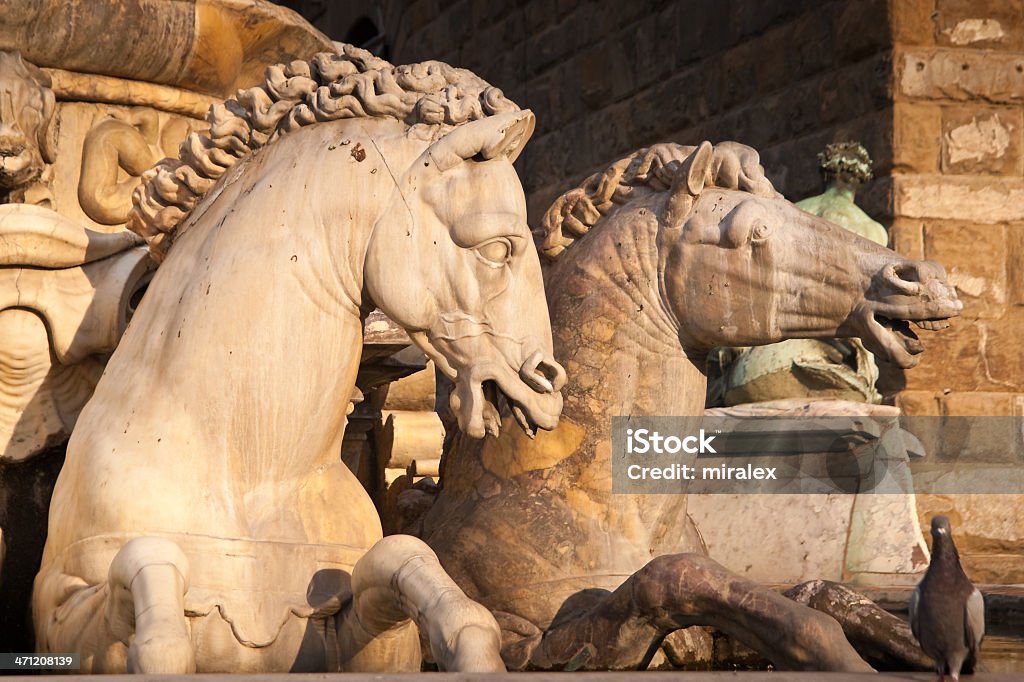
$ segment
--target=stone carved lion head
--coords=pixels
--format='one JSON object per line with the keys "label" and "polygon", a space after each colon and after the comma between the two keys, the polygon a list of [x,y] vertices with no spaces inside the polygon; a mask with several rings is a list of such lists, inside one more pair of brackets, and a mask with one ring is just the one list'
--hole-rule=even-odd
{"label": "stone carved lion head", "polygon": [[24,187],[38,179],[47,164],[53,162],[55,154],[55,141],[52,123],[55,111],[55,98],[49,76],[33,65],[24,61],[18,52],[0,52],[0,193],[5,194]]}

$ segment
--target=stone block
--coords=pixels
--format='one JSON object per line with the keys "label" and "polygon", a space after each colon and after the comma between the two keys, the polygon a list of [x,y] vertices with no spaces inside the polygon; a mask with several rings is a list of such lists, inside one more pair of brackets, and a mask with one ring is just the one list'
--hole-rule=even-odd
{"label": "stone block", "polygon": [[628,29],[629,57],[634,73],[634,78],[637,88],[645,88],[655,81],[668,75],[674,67],[673,52],[660,50],[658,40],[662,30],[670,30],[674,24],[678,8],[675,4],[664,8],[658,13],[645,16]]}
{"label": "stone block", "polygon": [[[524,14],[520,11],[514,11],[507,14],[501,21],[496,24],[497,30],[495,34],[496,43],[484,44],[482,53],[490,55],[500,46],[504,49],[512,49],[523,44],[529,34],[526,28]],[[516,59],[521,63],[522,59]],[[523,68],[525,73],[525,64]]]}
{"label": "stone block", "polygon": [[621,42],[610,42],[592,46],[575,58],[578,70],[581,97],[586,104],[593,109],[598,109],[627,95],[634,87],[633,74],[625,44]]}
{"label": "stone block", "polygon": [[760,34],[765,31],[792,23],[794,18],[800,14],[815,11],[819,8],[821,3],[815,0],[790,0],[786,2],[763,2],[763,0],[734,0],[730,20],[736,28],[740,37],[744,38]]}
{"label": "stone block", "polygon": [[676,47],[685,61],[704,59],[727,49],[739,41],[739,30],[732,20],[733,6],[743,0],[691,0],[683,5],[684,9],[680,14],[680,34]]}
{"label": "stone block", "polygon": [[1024,500],[1024,495],[996,495],[963,494],[959,495],[917,495],[917,506],[921,525],[929,524],[932,516],[942,514],[950,518],[962,563],[969,577],[978,584],[1014,584],[1024,582],[1024,519],[1020,513]]}
{"label": "stone block", "polygon": [[939,398],[940,406],[940,412],[942,416],[1024,416],[1024,396],[1018,393],[1000,392],[955,392],[943,395]]}
{"label": "stone block", "polygon": [[995,53],[988,51],[943,48],[931,50],[897,50],[895,60],[897,93],[909,97],[937,100],[941,99],[959,101],[986,101],[992,103],[1017,104],[1024,100],[1024,55]]}
{"label": "stone block", "polygon": [[[855,496],[838,494],[712,495],[689,495],[687,510],[706,542],[709,556],[740,575],[759,582],[794,584],[809,579],[843,580],[850,519]],[[756,534],[759,544],[772,548],[772,552],[750,552],[751,533]]]}
{"label": "stone block", "polygon": [[972,106],[942,107],[942,172],[948,174],[971,174],[986,173],[1002,175],[1022,175],[1021,148],[1022,110],[1005,107],[995,108]]}
{"label": "stone block", "polygon": [[794,41],[787,53],[787,72],[794,81],[814,74],[829,71],[837,65],[837,55],[835,49],[835,37],[833,33],[834,18],[838,10],[837,3],[822,4],[818,11],[805,13],[795,19],[793,31],[800,38]]}
{"label": "stone block", "polygon": [[1021,338],[1024,338],[1024,317],[1019,309],[1012,309],[1011,313],[999,320],[989,320],[978,323],[980,363],[983,374],[982,388],[994,391],[1024,391],[1024,353],[1021,353]]}
{"label": "stone block", "polygon": [[984,370],[982,364],[978,326],[972,321],[954,317],[951,328],[933,333],[920,333],[926,349],[918,366],[905,372],[906,389],[939,392],[947,390],[968,391],[978,390],[984,383]]}
{"label": "stone block", "polygon": [[1024,305],[1024,223],[1013,223],[1006,226],[1007,249],[1006,254],[1007,286],[1007,304],[1014,306]]}
{"label": "stone block", "polygon": [[896,102],[893,108],[893,171],[900,173],[934,174],[939,171],[940,143],[942,131],[942,121],[941,108],[937,105],[919,102]]}
{"label": "stone block", "polygon": [[720,105],[719,94],[723,88],[719,79],[720,69],[713,67],[705,70],[695,66],[678,72],[639,96],[645,99],[648,105],[659,109],[662,132],[672,131],[671,139],[685,143],[694,138],[676,137],[675,132],[692,128],[706,121],[713,126],[718,121],[714,114],[718,113]]}
{"label": "stone block", "polygon": [[935,16],[936,44],[961,47],[1000,49],[1020,49],[1022,36],[1020,29],[1021,17],[1024,13],[1024,2],[1020,0],[937,0]]}
{"label": "stone block", "polygon": [[[878,155],[876,165],[876,177],[868,183],[858,192],[857,203],[870,217],[884,225],[891,223],[893,214],[892,205],[892,185],[890,176],[878,177],[878,173],[884,172],[884,156]],[[877,147],[870,150],[873,156]]]}
{"label": "stone block", "polygon": [[898,582],[912,585],[919,579],[917,575],[927,569],[927,549],[918,520],[914,494],[864,494],[856,496],[851,516],[849,536],[846,551],[846,571],[858,585],[868,583],[892,585]]}
{"label": "stone block", "polygon": [[533,34],[541,31],[555,24],[558,16],[558,9],[556,0],[531,0],[523,7],[523,13],[525,20],[528,34]]}
{"label": "stone block", "polygon": [[888,0],[858,0],[854,2],[840,3],[841,10],[836,17],[834,25],[835,48],[841,63],[849,63],[863,59],[873,54],[889,51],[890,38],[886,31],[879,29],[880,19],[886,15]]}
{"label": "stone block", "polygon": [[731,109],[747,102],[751,95],[756,83],[756,62],[760,55],[755,40],[735,47],[727,51],[722,57],[722,68],[724,79],[722,90],[722,103],[723,109]]}
{"label": "stone block", "polygon": [[1017,178],[986,176],[980,177],[920,175],[893,175],[895,215],[903,217],[961,221],[986,224],[1013,222],[1024,222],[1024,180]]}
{"label": "stone block", "polygon": [[932,391],[908,390],[900,393],[896,396],[895,403],[903,415],[910,417],[923,417],[940,416],[940,394]]}
{"label": "stone block", "polygon": [[925,258],[943,264],[965,307],[963,316],[973,318],[997,318],[1002,316],[1006,305],[1006,229],[1004,225],[986,225],[958,223],[942,221],[927,221],[924,227]]}
{"label": "stone block", "polygon": [[906,45],[921,46],[933,44],[935,27],[932,17],[935,10],[935,0],[898,0],[889,3],[889,19],[893,42],[897,45]]}
{"label": "stone block", "polygon": [[890,248],[909,258],[924,259],[924,226],[921,220],[898,218],[893,221],[889,231],[890,237]]}

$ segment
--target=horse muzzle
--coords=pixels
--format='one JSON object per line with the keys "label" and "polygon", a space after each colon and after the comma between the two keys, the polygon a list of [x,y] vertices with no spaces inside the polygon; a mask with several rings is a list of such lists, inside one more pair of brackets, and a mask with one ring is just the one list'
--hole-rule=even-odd
{"label": "horse muzzle", "polygon": [[866,301],[853,312],[848,325],[864,342],[866,348],[880,357],[905,369],[915,366],[919,361],[918,355],[924,351],[924,345],[908,323],[913,322],[920,330],[937,331],[950,326],[949,319],[960,314],[964,306],[957,296],[955,287],[948,283],[944,267],[931,261],[899,261],[887,263],[875,277],[867,293]]}
{"label": "horse muzzle", "polygon": [[472,437],[480,438],[488,434],[495,436],[499,434],[503,414],[511,414],[529,437],[534,437],[537,429],[552,430],[557,426],[562,407],[561,389],[566,383],[565,370],[555,361],[538,350],[528,356],[516,373],[509,367],[456,379],[455,388],[450,399],[450,406],[458,420],[460,429]]}

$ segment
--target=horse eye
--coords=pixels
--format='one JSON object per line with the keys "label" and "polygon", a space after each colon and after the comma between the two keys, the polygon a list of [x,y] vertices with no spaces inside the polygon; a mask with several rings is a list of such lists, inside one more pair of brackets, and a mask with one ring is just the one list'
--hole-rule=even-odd
{"label": "horse eye", "polygon": [[768,225],[764,223],[758,223],[754,228],[752,232],[752,240],[762,240],[768,237],[771,231]]}
{"label": "horse eye", "polygon": [[476,248],[476,253],[489,264],[496,266],[504,265],[510,257],[512,252],[511,244],[506,239],[500,238],[484,243]]}

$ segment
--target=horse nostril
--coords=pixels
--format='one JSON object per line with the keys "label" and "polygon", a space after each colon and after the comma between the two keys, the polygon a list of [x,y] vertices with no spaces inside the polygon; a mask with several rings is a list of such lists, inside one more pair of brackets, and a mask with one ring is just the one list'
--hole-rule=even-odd
{"label": "horse nostril", "polygon": [[519,371],[520,378],[535,391],[546,393],[552,393],[561,389],[566,381],[566,375],[564,369],[556,362],[546,359],[541,351],[535,351],[525,361]]}
{"label": "horse nostril", "polygon": [[886,265],[883,274],[884,279],[899,292],[910,295],[916,294],[920,291],[921,287],[919,276],[920,274],[915,264],[911,262],[906,262],[902,263],[893,263]]}
{"label": "horse nostril", "polygon": [[538,367],[539,371],[543,372],[552,385],[554,391],[558,391],[566,384],[567,376],[563,367],[558,363],[553,360],[544,360]]}

